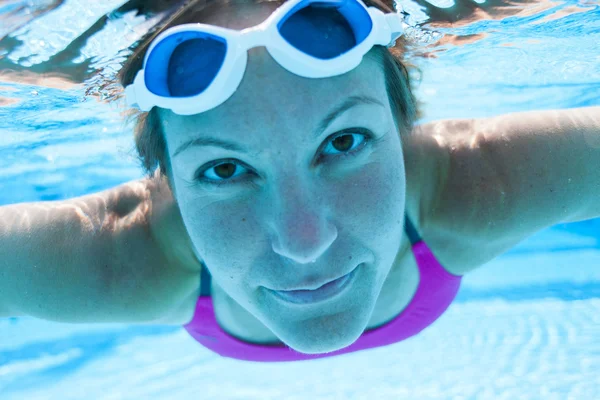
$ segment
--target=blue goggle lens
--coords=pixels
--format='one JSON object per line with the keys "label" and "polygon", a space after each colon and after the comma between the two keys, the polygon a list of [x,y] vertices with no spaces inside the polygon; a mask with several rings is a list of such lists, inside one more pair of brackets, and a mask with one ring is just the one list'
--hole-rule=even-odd
{"label": "blue goggle lens", "polygon": [[358,45],[368,36],[372,29],[372,22],[369,14],[359,3],[353,0],[343,0],[333,3],[317,2],[309,0],[300,4],[279,22],[279,31],[281,35],[288,43],[304,53],[313,57],[326,60],[340,56]]}
{"label": "blue goggle lens", "polygon": [[159,96],[172,97],[185,97],[192,96],[202,93],[214,80],[222,66],[227,52],[227,44],[225,39],[207,33],[187,31],[174,34],[166,38],[157,45],[149,56],[146,64],[145,83],[149,91]]}

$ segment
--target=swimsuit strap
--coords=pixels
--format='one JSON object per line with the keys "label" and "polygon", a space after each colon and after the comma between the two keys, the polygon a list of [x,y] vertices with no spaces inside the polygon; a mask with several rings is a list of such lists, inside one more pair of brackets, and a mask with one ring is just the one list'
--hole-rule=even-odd
{"label": "swimsuit strap", "polygon": [[210,296],[211,280],[211,276],[205,264],[201,262],[201,285],[200,296]]}
{"label": "swimsuit strap", "polygon": [[[201,285],[200,296],[210,296],[211,280],[211,276],[205,264],[201,262]],[[414,245],[422,240],[408,216],[405,212],[405,230],[408,235],[412,245]]]}
{"label": "swimsuit strap", "polygon": [[419,242],[423,240],[422,239],[412,223],[409,218],[407,213],[405,211],[405,230],[406,232],[409,237],[411,244],[414,245]]}

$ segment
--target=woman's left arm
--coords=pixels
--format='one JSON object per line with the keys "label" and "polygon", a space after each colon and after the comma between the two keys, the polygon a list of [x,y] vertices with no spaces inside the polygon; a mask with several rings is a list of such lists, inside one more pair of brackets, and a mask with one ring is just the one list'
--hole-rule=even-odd
{"label": "woman's left arm", "polygon": [[515,190],[515,194],[541,200],[540,205],[552,202],[555,206],[548,206],[550,210],[559,211],[556,222],[573,222],[600,217],[600,106],[592,107],[515,113],[493,118],[489,123],[498,125],[492,136],[497,160],[508,173],[506,182]]}
{"label": "woman's left arm", "polygon": [[556,224],[572,222],[600,217],[600,107],[581,108],[513,113],[490,118],[436,121],[418,127],[414,133],[437,143],[427,157],[434,158],[437,172],[432,178],[437,184],[431,196],[434,200],[428,204],[424,228],[432,239],[438,241],[440,249],[447,248],[449,252],[465,246],[463,265],[466,270],[496,257],[532,234]]}

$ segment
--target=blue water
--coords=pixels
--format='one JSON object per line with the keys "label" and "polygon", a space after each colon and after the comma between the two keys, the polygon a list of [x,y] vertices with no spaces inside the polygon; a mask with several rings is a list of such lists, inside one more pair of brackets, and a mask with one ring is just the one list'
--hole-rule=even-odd
{"label": "blue water", "polygon": [[[556,225],[534,235],[511,250],[464,278],[462,289],[449,311],[420,335],[388,347],[321,360],[284,364],[259,364],[219,358],[197,344],[181,328],[114,324],[63,324],[29,318],[0,319],[0,399],[366,399],[599,399],[600,391],[600,219],[577,223]],[[125,1],[0,1],[0,205],[27,201],[58,200],[96,192],[143,176],[134,158],[130,127],[122,121],[120,102],[106,103],[116,89],[102,79],[112,77],[127,51],[123,51],[161,16],[143,16],[123,8]],[[519,111],[568,108],[600,105],[600,1],[514,2],[497,9],[483,3],[462,2],[450,9],[436,8],[427,3],[400,2],[416,21],[445,35],[440,42],[414,50],[411,59],[424,73],[416,94],[424,104],[424,122],[444,118],[484,117]],[[437,0],[435,4],[444,8],[453,2]],[[57,64],[66,76],[54,77]]]}

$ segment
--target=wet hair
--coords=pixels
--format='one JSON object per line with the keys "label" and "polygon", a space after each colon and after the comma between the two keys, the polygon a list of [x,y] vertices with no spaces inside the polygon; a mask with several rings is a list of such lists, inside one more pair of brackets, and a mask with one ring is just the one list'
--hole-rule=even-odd
{"label": "wet hair", "polygon": [[[389,48],[377,45],[368,54],[383,67],[386,84],[386,90],[398,132],[402,141],[411,133],[414,122],[420,117],[418,102],[412,92],[409,69],[418,70],[415,66],[403,61],[407,45],[403,36],[396,41],[396,46]],[[123,88],[132,83],[137,73],[143,66],[144,57],[150,44],[155,37],[168,28],[185,23],[201,23],[209,20],[211,16],[218,12],[220,7],[238,4],[254,4],[265,2],[265,0],[197,0],[188,2],[164,21],[159,28],[148,34],[139,42],[119,73],[118,78]],[[154,107],[148,112],[130,111],[130,118],[134,118],[135,123],[134,132],[135,148],[140,165],[150,179],[157,172],[162,177],[167,177],[167,181],[172,191],[173,177],[164,134],[161,126],[158,107]],[[386,13],[394,12],[392,0],[363,0],[366,5],[375,7]],[[158,165],[159,171],[155,171]],[[284,2],[273,0],[280,3]]]}

